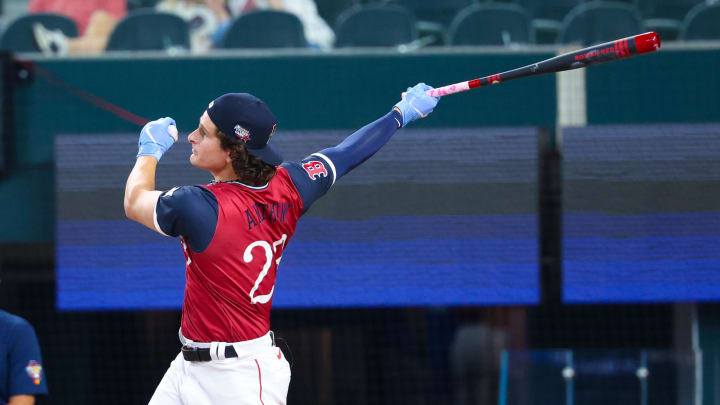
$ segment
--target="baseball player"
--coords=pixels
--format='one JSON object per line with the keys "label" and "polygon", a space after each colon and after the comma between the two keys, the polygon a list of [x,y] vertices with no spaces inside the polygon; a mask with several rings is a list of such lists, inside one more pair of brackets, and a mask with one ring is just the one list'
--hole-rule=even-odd
{"label": "baseball player", "polygon": [[210,184],[178,187],[165,192],[155,190],[155,170],[160,159],[176,140],[175,121],[168,117],[147,123],[140,135],[137,161],[127,180],[124,203],[127,217],[167,236],[179,237],[186,261],[186,284],[179,337],[183,347],[167,371],[150,401],[152,405],[177,404],[285,404],[290,378],[289,364],[275,345],[269,322],[277,269],[300,216],[341,177],[376,153],[398,129],[430,113],[439,100],[424,93],[432,87],[421,83],[409,89],[390,112],[352,134],[337,146],[324,149],[297,162],[285,162],[269,143],[276,130],[276,119],[263,101],[247,93],[225,94],[212,101],[200,119],[198,128],[187,136],[192,148],[190,164],[211,173],[214,179]]}
{"label": "baseball player", "polygon": [[33,328],[27,321],[22,318],[0,310],[0,405],[31,405],[35,403],[35,395],[48,393],[43,371],[42,362],[38,341]]}

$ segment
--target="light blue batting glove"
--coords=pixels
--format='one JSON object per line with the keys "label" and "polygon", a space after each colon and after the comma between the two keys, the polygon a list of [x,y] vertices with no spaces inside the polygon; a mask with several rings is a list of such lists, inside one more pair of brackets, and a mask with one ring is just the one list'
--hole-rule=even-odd
{"label": "light blue batting glove", "polygon": [[178,138],[175,120],[169,117],[165,117],[154,121],[148,122],[143,128],[140,135],[138,144],[139,150],[137,157],[142,156],[153,156],[159,161],[164,153],[169,149]]}
{"label": "light blue batting glove", "polygon": [[423,118],[433,111],[439,100],[439,98],[430,96],[425,93],[427,90],[431,90],[434,88],[423,83],[420,83],[411,88],[408,88],[406,93],[403,95],[402,100],[395,105],[401,112],[403,120],[402,126],[404,127],[409,123],[418,119]]}

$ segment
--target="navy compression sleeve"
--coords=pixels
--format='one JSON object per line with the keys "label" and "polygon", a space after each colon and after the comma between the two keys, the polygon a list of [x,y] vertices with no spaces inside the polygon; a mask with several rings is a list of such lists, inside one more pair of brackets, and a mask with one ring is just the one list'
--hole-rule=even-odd
{"label": "navy compression sleeve", "polygon": [[393,109],[390,113],[363,127],[348,137],[336,146],[325,149],[319,152],[319,153],[328,157],[334,165],[335,169],[335,179],[338,179],[368,159],[384,146],[401,125],[402,121],[402,115],[397,111]]}
{"label": "navy compression sleeve", "polygon": [[328,148],[309,156],[298,162],[286,162],[281,165],[287,169],[303,201],[303,213],[307,211],[314,202],[325,194],[335,182],[339,178],[372,156],[388,141],[401,125],[402,117],[400,113],[394,110],[352,134],[335,147]]}

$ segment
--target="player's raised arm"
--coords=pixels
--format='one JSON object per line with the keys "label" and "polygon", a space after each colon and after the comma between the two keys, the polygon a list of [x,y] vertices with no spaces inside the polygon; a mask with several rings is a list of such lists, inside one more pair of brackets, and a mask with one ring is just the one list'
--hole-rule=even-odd
{"label": "player's raised arm", "polygon": [[439,99],[426,94],[427,90],[434,89],[424,83],[420,83],[408,89],[401,99],[387,115],[365,126],[352,134],[337,146],[325,149],[319,152],[331,159],[335,169],[335,179],[338,179],[379,151],[399,128],[407,126],[410,122],[423,118],[432,112]]}
{"label": "player's raised arm", "polygon": [[155,190],[155,175],[157,164],[163,155],[177,139],[177,131],[175,127],[175,122],[172,118],[166,117],[146,124],[142,130],[139,139],[139,150],[136,163],[127,180],[124,199],[124,207],[127,217],[156,231],[154,220],[155,207],[161,192]]}
{"label": "player's raised arm", "polygon": [[336,146],[324,149],[307,157],[300,162],[287,162],[283,164],[291,174],[293,181],[301,195],[303,202],[303,213],[307,210],[314,201],[326,193],[335,181],[371,157],[384,146],[398,129],[407,125],[411,122],[427,116],[435,107],[439,99],[428,95],[425,91],[434,89],[424,83],[420,83],[408,90],[389,113],[356,131]]}

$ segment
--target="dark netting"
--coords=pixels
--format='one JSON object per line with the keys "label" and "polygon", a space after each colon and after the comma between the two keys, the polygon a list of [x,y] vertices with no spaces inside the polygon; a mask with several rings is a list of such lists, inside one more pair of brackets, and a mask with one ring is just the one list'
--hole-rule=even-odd
{"label": "dark netting", "polygon": [[[495,403],[503,396],[506,403],[547,403],[548,398],[565,400],[568,379],[562,376],[569,364],[575,369],[574,396],[585,403],[602,403],[610,397],[620,403],[638,403],[643,391],[636,373],[644,363],[650,373],[647,396],[654,403],[679,403],[693,384],[693,358],[679,347],[678,324],[682,324],[682,310],[668,304],[647,305],[581,305],[554,308],[496,307],[276,310],[272,316],[278,344],[292,364],[293,377],[287,401],[294,404]],[[55,312],[53,280],[26,276],[31,272],[48,272],[47,264],[10,264],[6,264],[0,304],[5,310],[23,316],[35,326],[41,344],[51,396],[39,397],[38,403],[145,403],[180,347],[177,339],[178,311]],[[703,305],[703,313],[717,313],[717,306]],[[568,363],[567,351],[572,353],[572,361]]]}

